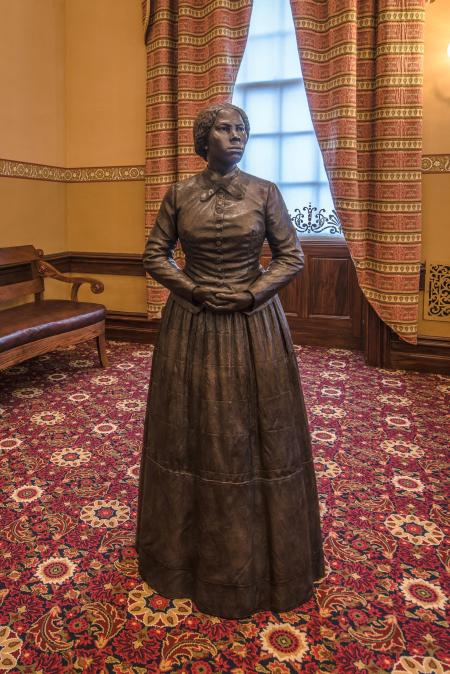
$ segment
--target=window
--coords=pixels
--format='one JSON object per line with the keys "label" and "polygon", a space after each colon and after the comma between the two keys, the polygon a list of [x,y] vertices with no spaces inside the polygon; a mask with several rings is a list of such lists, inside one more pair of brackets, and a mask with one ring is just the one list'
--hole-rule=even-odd
{"label": "window", "polygon": [[[248,40],[234,90],[233,103],[243,108],[249,116],[251,132],[244,157],[240,165],[243,170],[276,183],[281,190],[291,216],[295,216],[295,208],[300,210],[302,224],[299,229],[303,234],[336,233],[336,228],[323,223],[323,216],[338,224],[323,162],[311,119],[302,77],[293,21],[289,0],[254,0]],[[320,221],[319,212],[322,207],[322,227],[307,227],[308,215],[312,223]]]}

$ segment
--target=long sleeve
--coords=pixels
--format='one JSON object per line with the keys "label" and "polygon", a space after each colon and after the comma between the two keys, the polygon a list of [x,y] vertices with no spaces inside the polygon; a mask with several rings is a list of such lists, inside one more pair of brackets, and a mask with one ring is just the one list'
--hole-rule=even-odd
{"label": "long sleeve", "polygon": [[153,228],[147,242],[143,257],[143,264],[146,271],[158,282],[177,295],[191,302],[192,298],[192,292],[196,285],[177,265],[173,255],[176,243],[178,239],[176,220],[175,187],[173,186],[166,194],[162,202]]}
{"label": "long sleeve", "polygon": [[279,289],[288,284],[304,266],[304,258],[296,232],[280,192],[273,183],[269,189],[266,207],[266,237],[272,253],[272,259],[267,269],[247,288],[254,298],[253,309],[257,308],[277,293]]}

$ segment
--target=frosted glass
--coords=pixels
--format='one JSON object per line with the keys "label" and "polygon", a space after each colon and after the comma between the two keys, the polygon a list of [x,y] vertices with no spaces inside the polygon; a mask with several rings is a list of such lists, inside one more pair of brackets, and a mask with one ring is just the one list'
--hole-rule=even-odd
{"label": "frosted glass", "polygon": [[320,193],[319,202],[320,208],[324,208],[328,216],[331,211],[335,209],[330,189],[328,184],[324,185],[321,185],[320,189]]}
{"label": "frosted glass", "polygon": [[290,186],[282,185],[281,191],[291,217],[295,216],[295,209],[299,207],[300,211],[304,206],[308,206],[310,202],[313,206],[316,198],[316,188],[312,186],[304,186],[300,185]]}
{"label": "frosted glass", "polygon": [[282,138],[282,170],[281,181],[284,183],[312,182],[317,180],[318,174],[316,141],[313,135],[301,135]]}
{"label": "frosted glass", "polygon": [[300,74],[300,64],[295,34],[288,33],[283,39],[282,42],[281,79],[285,79],[298,78]]}
{"label": "frosted glass", "polygon": [[[290,0],[277,0],[279,1],[282,17],[282,22],[281,24],[282,30],[291,32],[295,34],[295,29],[294,24],[290,2]],[[256,0],[257,3],[259,0]]]}
{"label": "frosted glass", "polygon": [[324,165],[322,155],[319,148],[318,150],[319,154],[319,161],[320,171],[319,178],[320,182],[324,182],[328,183],[328,179],[326,171]]}
{"label": "frosted glass", "polygon": [[233,98],[232,100],[233,104],[239,107],[246,109],[246,106],[244,102],[245,98],[243,90],[241,89],[237,86],[235,86],[233,93]]}
{"label": "frosted glass", "polygon": [[248,61],[246,67],[246,79],[250,82],[267,81],[277,79],[281,76],[281,54],[280,37],[277,35],[268,37],[259,37],[249,40],[246,51]]}
{"label": "frosted glass", "polygon": [[241,162],[241,167],[244,171],[262,178],[275,182],[279,179],[278,172],[278,144],[276,138],[252,138],[251,135],[244,156],[244,163]]}
{"label": "frosted glass", "polygon": [[251,133],[275,133],[279,131],[280,127],[279,110],[280,106],[279,99],[280,94],[278,88],[270,87],[264,87],[247,90],[246,107],[246,111],[250,121],[251,129]]}
{"label": "frosted glass", "polygon": [[[294,26],[290,4],[290,0],[254,0],[248,40],[236,83],[233,102],[246,110],[250,120],[251,132],[245,155],[240,164],[242,170],[278,183],[292,216],[295,208],[302,208],[310,203],[315,207],[322,208],[329,214],[334,208],[327,177],[312,123],[302,77]],[[263,134],[274,134],[267,137]]]}
{"label": "frosted glass", "polygon": [[250,36],[266,34],[280,31],[283,27],[286,4],[289,4],[289,0],[256,0],[253,3],[249,33]]}
{"label": "frosted glass", "polygon": [[304,88],[303,82],[299,80],[298,84],[291,85],[283,87],[282,98],[282,130],[286,132],[289,131],[312,131],[313,127]]}

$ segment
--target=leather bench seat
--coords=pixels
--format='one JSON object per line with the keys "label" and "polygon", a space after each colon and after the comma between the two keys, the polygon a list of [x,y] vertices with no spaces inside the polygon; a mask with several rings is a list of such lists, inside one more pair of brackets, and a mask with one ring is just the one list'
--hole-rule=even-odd
{"label": "leather bench seat", "polygon": [[43,300],[24,304],[0,311],[0,352],[8,350],[40,339],[85,327],[105,319],[106,311],[105,307],[100,304],[85,302],[77,302],[65,300]]}

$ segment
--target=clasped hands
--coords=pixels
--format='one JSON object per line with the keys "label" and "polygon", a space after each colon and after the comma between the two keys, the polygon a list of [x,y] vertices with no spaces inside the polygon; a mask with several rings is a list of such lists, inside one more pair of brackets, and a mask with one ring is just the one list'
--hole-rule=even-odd
{"label": "clasped hands", "polygon": [[253,303],[253,295],[248,291],[235,292],[225,290],[221,291],[214,287],[202,286],[196,286],[192,293],[192,297],[195,304],[201,305],[210,310],[217,313],[222,313],[238,311],[243,311],[250,308]]}

